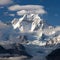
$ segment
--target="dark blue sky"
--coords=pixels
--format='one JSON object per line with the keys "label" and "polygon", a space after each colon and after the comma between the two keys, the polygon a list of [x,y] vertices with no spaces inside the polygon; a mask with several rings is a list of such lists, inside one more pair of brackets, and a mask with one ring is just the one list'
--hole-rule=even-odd
{"label": "dark blue sky", "polygon": [[[14,4],[27,5],[32,5],[30,4],[35,5],[40,5],[44,6],[46,11],[47,11],[47,14],[43,15],[42,17],[45,21],[46,19],[48,23],[55,26],[58,25],[60,25],[60,0],[13,0],[14,2]],[[7,19],[8,16],[10,20],[11,19],[13,19],[14,17],[11,18],[11,17],[7,15],[6,17],[5,15],[4,19],[3,19],[2,18],[3,18],[3,11],[7,12],[6,6],[4,9],[0,9],[0,13],[1,11],[0,16],[0,20],[2,19],[3,21],[5,18],[7,21],[8,17]],[[11,12],[9,13],[13,13],[15,12]]]}

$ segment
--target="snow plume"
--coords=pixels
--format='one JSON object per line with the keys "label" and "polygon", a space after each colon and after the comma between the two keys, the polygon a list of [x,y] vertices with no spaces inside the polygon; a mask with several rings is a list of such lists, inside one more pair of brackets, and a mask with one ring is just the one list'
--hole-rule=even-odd
{"label": "snow plume", "polygon": [[14,6],[10,6],[8,9],[12,11],[17,11],[17,14],[19,15],[30,14],[28,13],[37,14],[45,14],[47,12],[44,10],[44,6],[38,5],[12,5]]}
{"label": "snow plume", "polygon": [[0,0],[0,5],[4,5],[9,4],[13,1],[11,0]]}

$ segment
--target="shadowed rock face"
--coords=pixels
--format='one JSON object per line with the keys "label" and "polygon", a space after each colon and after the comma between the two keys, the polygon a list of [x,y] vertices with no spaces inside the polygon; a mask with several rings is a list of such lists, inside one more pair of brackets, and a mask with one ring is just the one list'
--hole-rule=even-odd
{"label": "shadowed rock face", "polygon": [[60,60],[60,48],[58,49],[57,49],[53,51],[46,57],[47,59],[48,60]]}
{"label": "shadowed rock face", "polygon": [[7,50],[0,45],[0,54],[5,53],[3,54],[7,53]]}
{"label": "shadowed rock face", "polygon": [[14,47],[11,47],[13,48],[7,49],[0,45],[0,57],[15,57],[22,56],[26,56],[30,58],[31,57],[33,57],[27,53],[24,46],[21,44],[11,44],[13,45],[9,45]]}

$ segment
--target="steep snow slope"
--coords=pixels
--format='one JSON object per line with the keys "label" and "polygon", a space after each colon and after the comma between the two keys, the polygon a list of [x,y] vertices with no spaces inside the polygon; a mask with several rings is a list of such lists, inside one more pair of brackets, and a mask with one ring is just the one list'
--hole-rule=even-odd
{"label": "steep snow slope", "polygon": [[14,21],[13,19],[12,24],[15,30],[16,28],[20,29],[21,32],[21,27],[23,27],[23,31],[26,32],[28,31],[29,33],[29,31],[32,32],[34,31],[38,24],[39,25],[41,21],[41,18],[37,15],[39,14],[28,14],[30,15],[25,15],[21,18],[18,20],[18,21],[17,23],[15,19]]}

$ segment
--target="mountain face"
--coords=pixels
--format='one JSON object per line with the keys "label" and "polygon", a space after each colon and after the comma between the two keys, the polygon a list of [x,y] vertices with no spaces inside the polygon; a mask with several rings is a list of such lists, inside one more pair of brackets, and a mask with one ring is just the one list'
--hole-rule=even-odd
{"label": "mountain face", "polygon": [[49,60],[60,60],[60,48],[58,49],[57,49],[51,52],[46,58]]}
{"label": "mountain face", "polygon": [[16,44],[10,44],[8,45],[7,43],[8,47],[12,47],[11,48],[7,48],[5,43],[5,45],[0,45],[0,57],[12,57],[19,56],[24,55],[22,56],[33,57],[31,56],[26,52],[25,48],[22,44],[18,44],[14,43]]}
{"label": "mountain face", "polygon": [[[11,22],[14,30],[20,33],[21,34],[25,35],[29,41],[30,39],[36,41],[34,40],[46,42],[47,45],[47,41],[49,44],[51,42],[52,44],[51,40],[52,42],[53,40],[53,44],[55,40],[58,39],[59,41],[60,37],[58,36],[60,36],[59,32],[60,34],[60,27],[54,27],[50,25],[48,25],[45,21],[44,23],[44,19],[43,21],[40,16],[37,14],[25,14],[25,15],[18,19],[15,19]],[[17,31],[17,30],[18,30],[19,31]],[[57,38],[57,37],[58,37],[59,38]]]}
{"label": "mountain face", "polygon": [[[0,22],[0,45],[4,44],[3,45],[3,46],[4,47],[0,46],[0,51],[3,51],[1,52],[0,53],[6,54],[6,53],[10,54],[10,57],[13,55],[13,56],[17,54],[17,57],[19,55],[20,57],[20,53],[22,55],[32,56],[31,60],[45,60],[45,57],[54,50],[58,48],[59,48],[60,44],[60,26],[54,27],[50,25],[49,25],[45,22],[41,18],[38,14],[24,14],[23,16],[18,19],[19,18],[14,18],[14,20],[12,20],[11,24],[6,24],[2,22]],[[20,45],[18,46],[20,47],[16,46],[16,44],[22,44]],[[23,47],[23,49],[21,49],[21,52],[19,48],[20,48]],[[11,56],[10,52],[11,53],[13,54]]]}
{"label": "mountain face", "polygon": [[21,32],[28,32],[26,31],[31,32],[32,32],[36,30],[48,27],[48,25],[44,23],[44,21],[40,18],[38,14],[28,14],[30,15],[26,14],[24,16],[19,19],[15,19],[12,21],[12,25],[14,29],[18,28]]}

